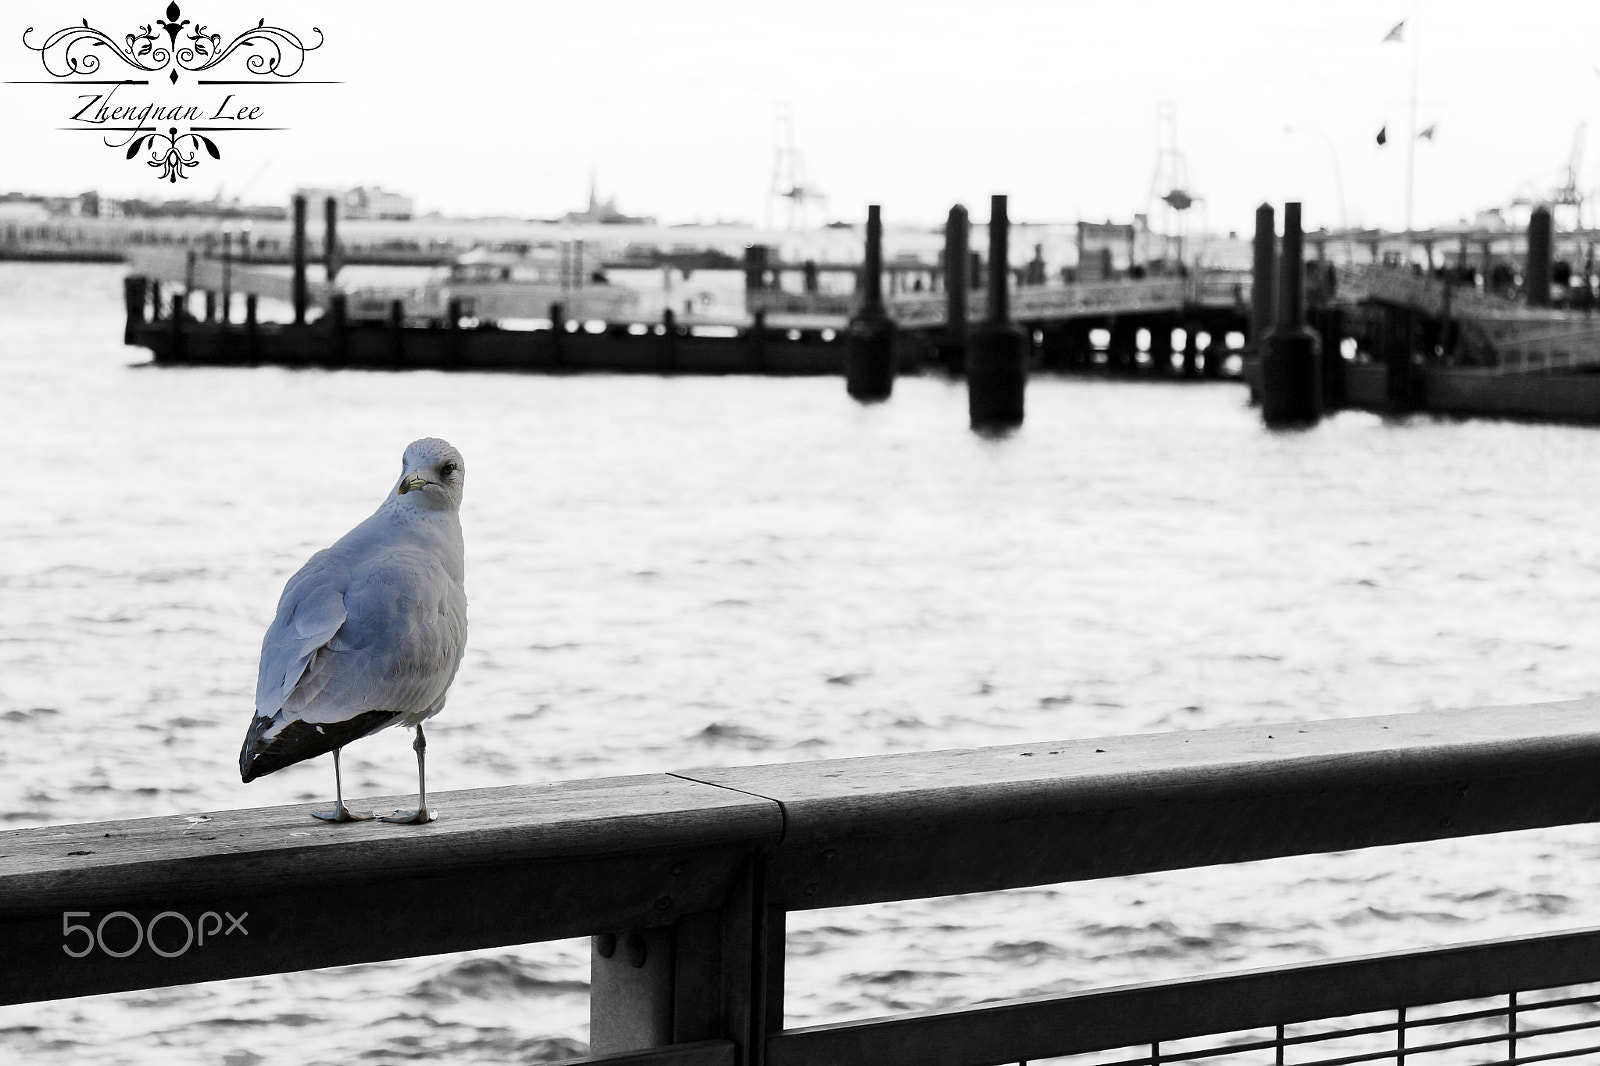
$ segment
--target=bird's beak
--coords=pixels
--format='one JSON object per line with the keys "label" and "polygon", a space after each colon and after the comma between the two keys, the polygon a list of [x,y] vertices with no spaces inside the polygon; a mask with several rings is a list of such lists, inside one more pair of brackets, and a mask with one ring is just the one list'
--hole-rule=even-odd
{"label": "bird's beak", "polygon": [[408,474],[400,483],[397,494],[402,495],[410,491],[423,488],[431,483],[426,479],[416,474]]}

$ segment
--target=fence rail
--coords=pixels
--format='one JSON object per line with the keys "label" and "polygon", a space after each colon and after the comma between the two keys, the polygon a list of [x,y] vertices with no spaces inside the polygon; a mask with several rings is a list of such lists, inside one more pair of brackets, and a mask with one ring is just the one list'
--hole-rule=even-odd
{"label": "fence rail", "polygon": [[732,768],[450,793],[437,798],[446,817],[428,827],[317,824],[301,806],[0,832],[0,1002],[14,1003],[591,935],[593,1050],[659,1066],[789,1066],[817,1062],[985,1064],[1176,1039],[1186,1036],[1600,979],[1600,931],[1591,930],[794,1030],[783,1030],[784,915],[786,911],[1016,887],[1600,820],[1600,700]]}

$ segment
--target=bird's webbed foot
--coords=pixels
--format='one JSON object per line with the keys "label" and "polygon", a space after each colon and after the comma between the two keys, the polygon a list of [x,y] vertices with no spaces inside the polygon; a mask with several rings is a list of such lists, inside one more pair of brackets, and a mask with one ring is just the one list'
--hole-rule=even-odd
{"label": "bird's webbed foot", "polygon": [[340,801],[332,810],[313,810],[311,815],[321,820],[332,822],[345,822],[371,820],[374,816],[372,812],[353,812]]}
{"label": "bird's webbed foot", "polygon": [[425,824],[437,819],[437,812],[431,809],[424,807],[415,810],[397,810],[393,815],[379,817],[381,821],[398,824]]}

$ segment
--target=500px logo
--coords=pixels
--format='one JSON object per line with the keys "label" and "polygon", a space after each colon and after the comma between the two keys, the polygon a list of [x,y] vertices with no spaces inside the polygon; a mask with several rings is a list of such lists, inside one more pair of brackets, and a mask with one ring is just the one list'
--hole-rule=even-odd
{"label": "500px logo", "polygon": [[[85,958],[97,950],[112,958],[126,958],[145,946],[162,958],[176,958],[185,954],[191,949],[205,946],[208,936],[213,940],[237,932],[248,937],[244,922],[249,912],[242,912],[236,917],[230,912],[204,911],[196,921],[177,911],[169,910],[158,913],[143,924],[130,912],[120,910],[106,913],[93,926],[73,921],[78,918],[93,919],[90,911],[63,911],[63,951],[70,957]],[[108,925],[113,935],[109,944],[107,937]],[[161,931],[162,944],[157,939],[158,927]]]}

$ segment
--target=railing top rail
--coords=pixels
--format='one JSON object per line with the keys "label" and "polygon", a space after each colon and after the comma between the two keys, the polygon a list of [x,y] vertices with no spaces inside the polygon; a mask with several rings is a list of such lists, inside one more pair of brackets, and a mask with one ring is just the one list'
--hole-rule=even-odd
{"label": "railing top rail", "polygon": [[778,800],[786,812],[785,843],[904,832],[911,814],[922,824],[1003,820],[1048,809],[1064,812],[1189,799],[1205,795],[1255,796],[1269,792],[1426,781],[1492,766],[1506,771],[1524,763],[1600,753],[1600,701],[1594,700],[1230,727],[849,758],[681,771],[682,776]]}
{"label": "railing top rail", "polygon": [[775,799],[785,810],[785,834],[772,859],[773,892],[785,908],[804,909],[1008,888],[1600,819],[1600,797],[1550,795],[1550,782],[1600,772],[1600,700],[1204,730],[805,763],[696,770],[684,776]]}
{"label": "railing top rail", "polygon": [[436,805],[448,815],[420,830],[375,821],[326,827],[308,817],[312,804],[12,830],[0,833],[0,917],[42,909],[100,905],[150,889],[198,899],[266,875],[276,884],[307,891],[352,880],[381,880],[387,876],[416,877],[443,870],[713,847],[755,847],[778,841],[782,819],[772,802],[669,775],[659,774],[438,793]]}

